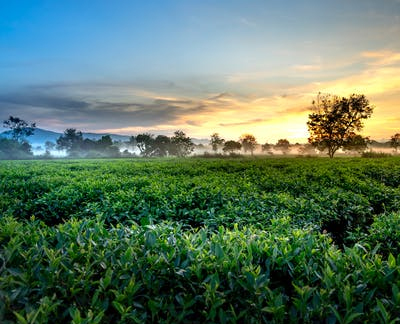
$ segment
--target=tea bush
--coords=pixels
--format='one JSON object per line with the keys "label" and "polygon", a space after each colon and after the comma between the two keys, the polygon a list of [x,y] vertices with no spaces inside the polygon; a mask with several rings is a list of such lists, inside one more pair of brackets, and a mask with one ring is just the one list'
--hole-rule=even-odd
{"label": "tea bush", "polygon": [[246,159],[203,159],[12,161],[0,161],[0,323],[298,323],[392,323],[400,320],[399,216],[400,210],[400,158],[392,157],[379,159]]}
{"label": "tea bush", "polygon": [[377,322],[394,320],[400,311],[400,259],[390,254],[386,259],[373,251],[369,252],[360,245],[340,251],[332,243],[327,235],[316,234],[311,228],[292,228],[288,218],[275,219],[263,230],[251,226],[239,229],[235,224],[232,229],[219,228],[217,232],[204,228],[199,230],[185,231],[176,223],[161,223],[157,225],[107,226],[100,220],[70,220],[52,228],[36,220],[22,223],[5,216],[0,222],[1,264],[0,272],[1,322],[42,323],[144,323],[245,323],[320,322]]}

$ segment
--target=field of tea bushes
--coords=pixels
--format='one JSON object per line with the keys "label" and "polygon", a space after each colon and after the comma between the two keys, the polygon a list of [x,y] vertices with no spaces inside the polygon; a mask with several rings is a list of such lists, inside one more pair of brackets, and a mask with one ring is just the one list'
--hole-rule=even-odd
{"label": "field of tea bushes", "polygon": [[400,320],[400,157],[374,159],[352,158],[325,159],[317,158],[147,159],[98,160],[0,161],[0,323],[318,323],[394,323]]}

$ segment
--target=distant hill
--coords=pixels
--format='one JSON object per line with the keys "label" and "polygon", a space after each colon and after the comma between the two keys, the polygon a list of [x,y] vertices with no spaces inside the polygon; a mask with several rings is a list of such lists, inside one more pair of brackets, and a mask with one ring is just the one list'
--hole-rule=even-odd
{"label": "distant hill", "polygon": [[[56,141],[63,133],[56,132],[39,128],[36,128],[33,135],[28,137],[27,140],[33,147],[41,146],[44,147],[45,142],[48,141],[56,143]],[[83,138],[87,138],[93,140],[99,140],[103,136],[110,135],[113,141],[129,141],[130,137],[131,136],[114,134],[104,133],[83,133]],[[209,140],[207,139],[196,139],[192,138],[193,142],[196,144],[208,144]],[[11,131],[5,131],[0,133],[0,137],[7,138],[11,138]]]}
{"label": "distant hill", "polygon": [[[33,135],[28,137],[27,140],[31,145],[36,146],[43,146],[46,141],[54,142],[54,144],[57,140],[63,133],[60,133],[52,131],[39,128],[36,128]],[[97,140],[101,139],[101,137],[106,135],[110,135],[113,141],[129,141],[130,136],[119,135],[103,133],[82,133],[84,138],[88,138],[93,140]],[[0,133],[0,137],[11,138],[11,131],[5,131]]]}

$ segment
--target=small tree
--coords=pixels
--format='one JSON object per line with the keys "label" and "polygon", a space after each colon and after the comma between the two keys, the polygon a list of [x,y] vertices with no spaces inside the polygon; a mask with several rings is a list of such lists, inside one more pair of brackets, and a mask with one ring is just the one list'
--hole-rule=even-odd
{"label": "small tree", "polygon": [[266,143],[261,146],[262,152],[268,153],[269,154],[273,154],[272,149],[272,145],[266,142]]}
{"label": "small tree", "polygon": [[154,140],[154,135],[149,133],[141,133],[143,134],[138,134],[136,137],[136,144],[140,151],[140,154],[146,157],[150,156],[152,155]]}
{"label": "small tree", "polygon": [[286,139],[279,139],[275,145],[277,149],[282,151],[283,154],[287,154],[289,150],[290,146],[290,142]]}
{"label": "small tree", "polygon": [[183,131],[179,130],[174,132],[174,136],[172,137],[171,138],[171,154],[179,157],[183,157],[189,155],[194,149],[194,144],[191,139],[191,138],[186,136],[186,135]]}
{"label": "small tree", "polygon": [[55,143],[50,141],[46,141],[45,144],[45,156],[50,156],[51,154],[51,150],[53,150],[56,146],[56,144]]}
{"label": "small tree", "polygon": [[65,130],[63,135],[62,135],[58,138],[56,142],[57,144],[57,149],[62,150],[66,150],[69,155],[73,155],[77,154],[80,150],[82,146],[83,142],[83,136],[81,131],[77,131],[76,129],[71,128]]}
{"label": "small tree", "polygon": [[224,139],[220,137],[218,133],[214,133],[211,135],[210,142],[211,147],[212,145],[212,150],[216,153],[218,149],[219,148],[223,145],[225,141]]}
{"label": "small tree", "polygon": [[153,155],[163,157],[168,155],[170,150],[171,144],[171,140],[168,136],[162,135],[158,135],[155,139],[153,145],[154,143],[154,150]]}
{"label": "small tree", "polygon": [[29,124],[25,121],[17,117],[10,116],[9,119],[3,121],[3,127],[8,128],[11,130],[11,134],[12,138],[13,139],[19,142],[23,142],[24,141],[26,137],[33,135],[37,124],[33,123]]}
{"label": "small tree", "polygon": [[355,131],[360,131],[363,127],[363,120],[372,116],[373,109],[366,97],[362,95],[351,94],[348,99],[330,95],[318,96],[317,102],[313,102],[315,112],[309,115],[309,120],[307,123],[310,136],[308,139],[309,143],[313,145],[321,151],[328,150],[328,156],[332,159],[337,149],[342,148]]}
{"label": "small tree", "polygon": [[251,134],[244,134],[240,137],[240,141],[245,152],[246,152],[250,151],[252,156],[257,144],[256,138]]}
{"label": "small tree", "polygon": [[239,142],[231,140],[224,142],[224,144],[223,151],[227,153],[231,153],[232,154],[236,151],[240,151],[242,147],[242,144]]}
{"label": "small tree", "polygon": [[397,153],[399,146],[400,148],[400,133],[397,133],[391,137],[390,143],[391,147],[393,147]]}

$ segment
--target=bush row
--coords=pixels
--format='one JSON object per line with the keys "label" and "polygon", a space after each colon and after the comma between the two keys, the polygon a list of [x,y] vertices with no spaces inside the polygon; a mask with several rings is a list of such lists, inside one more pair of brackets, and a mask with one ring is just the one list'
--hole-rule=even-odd
{"label": "bush row", "polygon": [[52,228],[37,220],[23,222],[10,217],[2,217],[0,223],[0,323],[198,323],[296,323],[300,322],[353,323],[388,323],[397,319],[400,313],[400,258],[389,254],[384,258],[375,250],[359,244],[341,251],[333,245],[329,236],[316,233],[313,228],[294,228],[288,217],[272,219],[263,230],[250,226],[239,229],[235,224],[229,229],[221,227],[216,231],[205,227],[199,230],[185,231],[177,224],[168,222],[155,225],[107,226],[103,220],[91,219],[77,220],[73,218]]}

